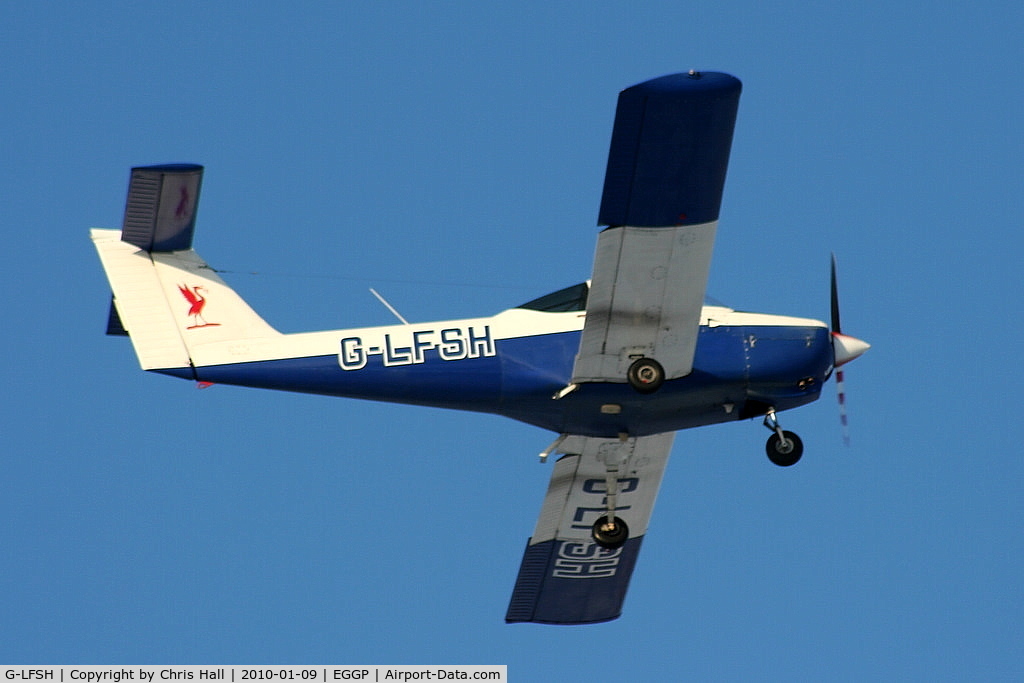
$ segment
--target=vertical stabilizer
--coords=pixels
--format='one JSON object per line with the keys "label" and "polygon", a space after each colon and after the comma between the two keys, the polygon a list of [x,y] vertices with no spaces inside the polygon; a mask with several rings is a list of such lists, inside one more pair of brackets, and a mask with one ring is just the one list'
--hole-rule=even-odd
{"label": "vertical stabilizer", "polygon": [[113,307],[108,324],[108,333],[128,333],[143,370],[172,370],[172,374],[190,376],[200,347],[220,346],[237,341],[278,337],[279,333],[271,327],[191,249],[203,168],[192,163],[133,168],[122,230],[93,229],[91,235],[113,291]]}

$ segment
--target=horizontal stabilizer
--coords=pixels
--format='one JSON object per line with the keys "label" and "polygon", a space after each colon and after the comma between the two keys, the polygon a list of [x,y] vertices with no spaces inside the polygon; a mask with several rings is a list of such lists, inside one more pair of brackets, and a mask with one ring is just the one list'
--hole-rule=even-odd
{"label": "horizontal stabilizer", "polygon": [[136,246],[148,252],[161,252],[187,250],[191,248],[203,170],[203,166],[192,164],[171,164],[132,168],[121,236],[123,241]]}
{"label": "horizontal stabilizer", "polygon": [[619,96],[598,223],[607,226],[659,227],[707,223],[718,219],[741,88],[741,82],[731,75],[713,72],[691,72],[652,79],[622,91]]}

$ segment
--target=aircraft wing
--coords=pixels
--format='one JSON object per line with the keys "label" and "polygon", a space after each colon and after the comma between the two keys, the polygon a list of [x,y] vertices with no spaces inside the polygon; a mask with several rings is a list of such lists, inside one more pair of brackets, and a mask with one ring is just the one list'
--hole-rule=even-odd
{"label": "aircraft wing", "polygon": [[[601,622],[617,618],[620,614],[628,585],[651,514],[674,437],[674,432],[624,440],[571,436],[564,440],[559,450],[566,453],[555,464],[536,528],[526,548],[506,617],[506,622],[531,622],[557,624],[579,624]],[[606,462],[610,460],[623,463],[619,468],[619,490],[616,502],[616,515],[625,521],[630,530],[629,538],[620,548],[605,549],[592,540],[591,529],[595,521],[606,512]]]}
{"label": "aircraft wing", "polygon": [[656,78],[621,91],[618,102],[598,223],[607,227],[598,238],[586,319],[571,382],[624,382],[629,364],[639,357],[655,358],[664,368],[666,380],[686,376],[691,370],[741,87],[739,80],[725,73],[690,73]]}

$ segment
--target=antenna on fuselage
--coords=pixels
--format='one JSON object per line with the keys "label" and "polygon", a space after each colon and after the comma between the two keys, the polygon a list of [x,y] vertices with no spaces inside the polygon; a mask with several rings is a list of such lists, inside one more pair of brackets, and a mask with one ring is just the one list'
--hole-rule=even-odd
{"label": "antenna on fuselage", "polygon": [[405,325],[411,324],[387,301],[387,300],[372,287],[368,289],[387,309]]}

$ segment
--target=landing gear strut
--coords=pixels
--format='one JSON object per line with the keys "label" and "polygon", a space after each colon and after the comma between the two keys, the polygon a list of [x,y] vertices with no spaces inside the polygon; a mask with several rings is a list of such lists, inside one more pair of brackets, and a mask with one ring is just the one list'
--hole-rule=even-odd
{"label": "landing gear strut", "polygon": [[766,452],[769,459],[773,464],[782,467],[792,466],[801,459],[803,451],[803,443],[795,433],[782,430],[776,418],[775,409],[770,408],[763,421],[764,426],[773,432],[766,444]]}
{"label": "landing gear strut", "polygon": [[592,537],[599,546],[608,549],[618,549],[629,539],[629,529],[625,521],[616,515],[620,473],[627,468],[627,463],[632,452],[632,445],[627,434],[621,433],[616,448],[611,448],[600,454],[599,458],[605,462],[605,514],[598,518],[592,527]]}

